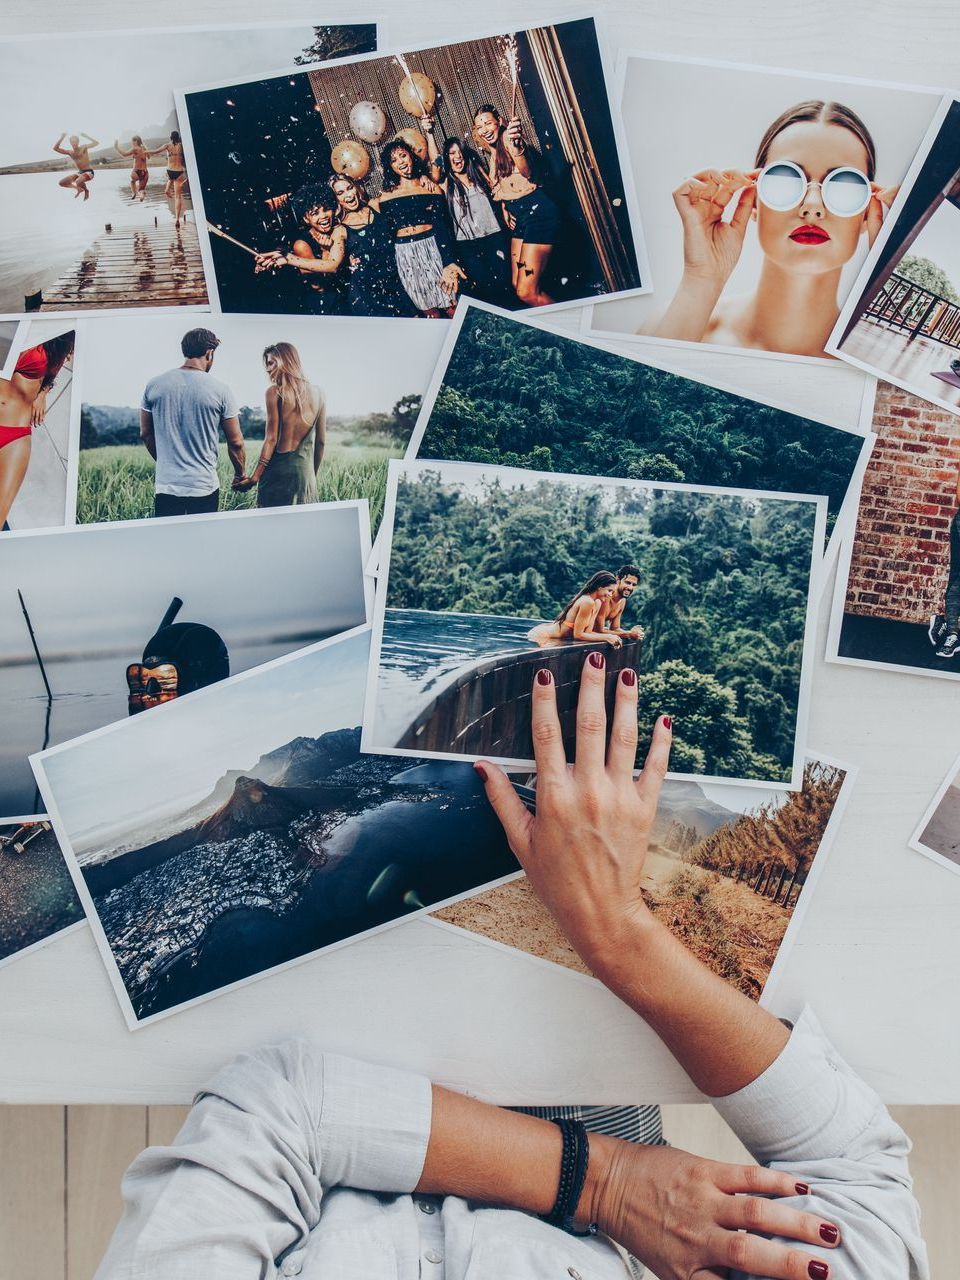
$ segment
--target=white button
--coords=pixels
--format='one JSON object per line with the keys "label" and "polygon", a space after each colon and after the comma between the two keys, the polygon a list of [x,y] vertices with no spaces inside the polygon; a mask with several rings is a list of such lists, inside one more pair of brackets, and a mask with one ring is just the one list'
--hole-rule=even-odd
{"label": "white button", "polygon": [[434,1264],[438,1264],[442,1262],[442,1256],[434,1250],[428,1250],[424,1255],[427,1261]]}
{"label": "white button", "polygon": [[302,1270],[302,1254],[293,1254],[286,1258],[282,1264],[281,1269],[281,1274],[287,1277],[299,1275]]}
{"label": "white button", "polygon": [[435,1205],[428,1201],[424,1201],[417,1201],[417,1205],[421,1212],[428,1214],[433,1214],[435,1211]]}

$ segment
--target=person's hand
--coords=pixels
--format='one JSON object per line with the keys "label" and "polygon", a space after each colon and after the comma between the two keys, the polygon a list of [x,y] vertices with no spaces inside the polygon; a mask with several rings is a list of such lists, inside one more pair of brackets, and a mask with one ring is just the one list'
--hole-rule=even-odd
{"label": "person's hand", "polygon": [[432,135],[435,129],[435,117],[431,114],[427,113],[422,116],[420,120],[421,129],[425,134]]}
{"label": "person's hand", "polygon": [[245,492],[252,488],[257,482],[253,476],[239,475],[234,478],[231,487],[232,490],[238,492]]}
{"label": "person's hand", "polygon": [[647,1146],[597,1135],[590,1135],[590,1170],[577,1221],[596,1221],[603,1231],[644,1263],[661,1280],[719,1280],[730,1269],[776,1280],[807,1280],[818,1275],[827,1280],[829,1269],[818,1255],[764,1238],[770,1236],[834,1249],[839,1242],[839,1231],[833,1224],[794,1205],[780,1204],[777,1199],[804,1197],[807,1188],[792,1175],[758,1166],[719,1163],[668,1147]]}
{"label": "person's hand", "polygon": [[521,153],[524,149],[525,145],[522,133],[522,126],[519,117],[514,117],[509,120],[504,129],[503,134],[504,141],[508,150],[516,154]]}
{"label": "person's hand", "polygon": [[279,251],[272,251],[265,253],[260,253],[256,255],[255,273],[259,273],[276,269],[283,266],[287,265],[289,255],[283,253]]}
{"label": "person's hand", "polygon": [[629,635],[638,639],[642,639],[645,633],[641,625],[635,625],[630,630]]}
{"label": "person's hand", "polygon": [[621,648],[623,643],[622,637],[619,634],[612,632],[605,634],[605,641],[615,649]]}
{"label": "person's hand", "polygon": [[899,186],[887,188],[881,188],[877,182],[871,182],[871,197],[866,214],[866,222],[868,241],[868,247],[872,248],[882,227],[885,215],[894,202],[899,192]]}
{"label": "person's hand", "polygon": [[446,293],[452,296],[457,294],[460,282],[468,279],[466,272],[457,263],[450,263],[444,268],[439,280],[440,288]]}
{"label": "person's hand", "polygon": [[[702,170],[686,180],[671,194],[683,225],[684,276],[711,283],[718,291],[723,288],[739,261],[747,226],[756,203],[756,181],[759,171],[715,170]],[[724,220],[724,212],[738,191],[739,197],[732,217],[729,222]]]}
{"label": "person's hand", "polygon": [[48,394],[46,390],[41,390],[37,396],[31,407],[30,422],[31,427],[35,428],[41,426],[45,420],[47,407]]}
{"label": "person's hand", "polygon": [[516,218],[509,210],[507,206],[508,202],[504,202],[502,207],[504,222],[508,230],[513,231],[516,227]]}
{"label": "person's hand", "polygon": [[636,672],[630,667],[619,673],[609,749],[606,744],[605,661],[602,652],[594,651],[583,665],[576,723],[576,763],[567,765],[557,710],[555,682],[549,668],[541,668],[534,679],[532,695],[532,734],[537,770],[536,815],[529,813],[501,768],[482,760],[475,767],[484,781],[486,793],[505,830],[509,845],[524,869],[533,889],[547,906],[578,953],[595,973],[602,974],[607,959],[617,959],[621,940],[652,919],[640,891],[647,848],[670,752],[671,720],[663,715],[657,721],[642,772],[635,782],[633,776],[638,741]]}

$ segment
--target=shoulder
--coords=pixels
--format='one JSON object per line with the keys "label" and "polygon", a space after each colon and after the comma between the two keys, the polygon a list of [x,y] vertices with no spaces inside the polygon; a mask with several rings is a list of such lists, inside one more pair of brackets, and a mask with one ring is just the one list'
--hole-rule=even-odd
{"label": "shoulder", "polygon": [[719,345],[745,347],[753,345],[747,341],[745,317],[750,298],[743,296],[738,296],[718,301],[710,317],[702,341]]}
{"label": "shoulder", "polygon": [[267,389],[265,395],[265,401],[268,406],[273,406],[277,404],[279,400],[279,390],[274,384],[270,384]]}

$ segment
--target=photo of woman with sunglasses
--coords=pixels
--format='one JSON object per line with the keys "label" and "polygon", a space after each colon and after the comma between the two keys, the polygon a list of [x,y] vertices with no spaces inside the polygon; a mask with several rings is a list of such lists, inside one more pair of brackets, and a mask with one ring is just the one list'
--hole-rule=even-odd
{"label": "photo of woman with sunglasses", "polygon": [[[669,308],[648,332],[657,337],[819,357],[839,314],[838,295],[843,268],[854,255],[864,236],[872,244],[897,191],[883,189],[876,180],[877,156],[872,134],[857,113],[840,102],[810,99],[787,108],[769,125],[760,141],[752,170],[704,169],[683,181],[671,195],[683,226],[683,276]],[[752,294],[728,299],[721,296],[738,262],[750,224],[754,224],[763,258],[758,284]]]}

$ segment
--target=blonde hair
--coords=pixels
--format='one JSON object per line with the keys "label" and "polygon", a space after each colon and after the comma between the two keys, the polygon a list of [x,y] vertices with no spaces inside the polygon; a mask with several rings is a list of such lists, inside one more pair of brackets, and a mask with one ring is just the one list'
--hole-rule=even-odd
{"label": "blonde hair", "polygon": [[306,419],[314,416],[317,408],[312,384],[306,379],[298,350],[293,344],[281,341],[266,347],[263,352],[263,360],[265,364],[268,356],[272,356],[276,362],[277,368],[276,373],[269,375],[285,404],[292,405],[301,418]]}

